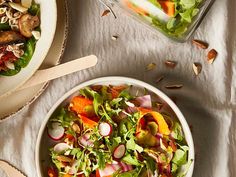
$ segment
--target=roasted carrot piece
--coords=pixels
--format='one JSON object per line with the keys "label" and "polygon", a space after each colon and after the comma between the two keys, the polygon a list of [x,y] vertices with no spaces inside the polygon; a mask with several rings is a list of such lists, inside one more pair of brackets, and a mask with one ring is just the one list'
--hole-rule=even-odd
{"label": "roasted carrot piece", "polygon": [[79,115],[80,119],[82,120],[83,124],[89,127],[90,128],[94,128],[98,123],[94,121],[89,118],[86,117],[82,115]]}
{"label": "roasted carrot piece", "polygon": [[72,98],[71,102],[70,107],[71,110],[77,112],[75,113],[83,115],[89,117],[90,117],[95,115],[93,105],[93,101],[84,97],[80,96],[75,96],[77,97]]}
{"label": "roasted carrot piece", "polygon": [[58,175],[56,169],[52,168],[48,168],[48,176],[51,177],[58,177]]}
{"label": "roasted carrot piece", "polygon": [[150,14],[145,10],[140,7],[136,6],[129,1],[130,0],[125,0],[125,2],[128,8],[137,13],[141,15],[147,16],[148,15]]}
{"label": "roasted carrot piece", "polygon": [[163,10],[168,16],[173,17],[175,16],[175,3],[168,0],[161,0],[157,1],[159,2]]}

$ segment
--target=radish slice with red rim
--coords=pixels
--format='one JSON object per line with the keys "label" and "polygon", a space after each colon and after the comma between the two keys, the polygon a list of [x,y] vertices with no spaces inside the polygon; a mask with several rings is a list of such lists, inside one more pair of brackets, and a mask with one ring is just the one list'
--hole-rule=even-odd
{"label": "radish slice with red rim", "polygon": [[68,144],[64,143],[59,143],[55,145],[54,148],[53,148],[56,153],[59,153],[71,148]]}
{"label": "radish slice with red rim", "polygon": [[124,144],[121,144],[117,146],[114,151],[113,154],[114,159],[120,159],[125,155],[126,149],[126,148]]}
{"label": "radish slice with red rim", "polygon": [[106,137],[104,136],[109,136],[112,132],[112,127],[109,123],[105,122],[101,122],[103,123],[100,123],[98,128],[99,130],[100,135]]}
{"label": "radish slice with red rim", "polygon": [[61,140],[59,139],[63,138],[65,130],[61,125],[59,122],[52,122],[51,125],[51,127],[48,127],[47,131],[50,138],[56,141]]}

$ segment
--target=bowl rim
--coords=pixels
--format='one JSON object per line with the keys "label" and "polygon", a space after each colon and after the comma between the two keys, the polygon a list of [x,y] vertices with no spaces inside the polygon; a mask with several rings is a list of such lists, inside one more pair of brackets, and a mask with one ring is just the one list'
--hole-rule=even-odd
{"label": "bowl rim", "polygon": [[51,107],[42,123],[40,127],[39,132],[37,137],[35,154],[36,168],[37,176],[42,177],[42,174],[40,166],[40,145],[41,141],[44,131],[49,119],[53,113],[63,101],[64,101],[72,95],[79,91],[80,89],[90,85],[112,82],[116,82],[120,83],[124,82],[129,84],[133,84],[138,86],[143,87],[156,94],[168,104],[176,115],[176,116],[180,122],[184,132],[185,138],[189,147],[189,154],[188,158],[192,161],[191,165],[185,177],[192,177],[193,173],[195,158],[195,153],[193,140],[191,131],[186,120],[184,116],[180,110],[177,106],[167,95],[157,88],[145,82],[135,79],[127,77],[119,76],[106,76],[108,77],[103,77],[97,78],[83,82],[73,88],[67,92]]}

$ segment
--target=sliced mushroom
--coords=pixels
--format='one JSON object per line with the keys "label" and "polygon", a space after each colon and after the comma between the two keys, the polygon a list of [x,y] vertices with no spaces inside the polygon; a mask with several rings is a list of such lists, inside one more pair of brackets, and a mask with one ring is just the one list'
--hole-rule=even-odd
{"label": "sliced mushroom", "polygon": [[33,16],[29,14],[25,14],[24,16],[23,14],[19,20],[19,29],[21,34],[26,37],[30,38],[32,35],[32,31],[37,27],[40,25],[40,21],[38,16]]}
{"label": "sliced mushroom", "polygon": [[1,46],[17,43],[24,42],[25,40],[25,38],[19,33],[15,31],[4,31],[0,32],[0,46]]}

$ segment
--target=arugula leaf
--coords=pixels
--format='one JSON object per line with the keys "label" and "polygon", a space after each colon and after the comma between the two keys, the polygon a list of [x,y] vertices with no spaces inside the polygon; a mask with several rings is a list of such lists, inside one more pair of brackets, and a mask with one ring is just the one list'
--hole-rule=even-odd
{"label": "arugula leaf", "polygon": [[142,165],[135,156],[131,156],[131,154],[128,154],[122,158],[122,161],[128,164],[137,166],[141,166]]}
{"label": "arugula leaf", "polygon": [[182,142],[184,138],[183,136],[185,136],[183,134],[181,125],[177,122],[175,122],[173,127],[173,131],[172,129],[171,135],[172,137],[180,142]]}
{"label": "arugula leaf", "polygon": [[97,116],[98,114],[99,116],[99,107],[103,104],[103,100],[101,95],[95,91],[88,87],[84,87],[86,88],[80,90],[80,94],[88,98],[93,98],[93,102],[94,110]]}
{"label": "arugula leaf", "polygon": [[40,5],[35,3],[32,3],[31,7],[28,9],[28,11],[30,14],[36,16],[34,15],[39,15],[40,11]]}
{"label": "arugula leaf", "polygon": [[69,111],[64,108],[59,108],[59,109],[55,111],[50,119],[51,122],[55,121],[60,122],[63,127],[71,127],[71,124],[70,124],[74,119],[75,121],[76,117],[73,113]]}
{"label": "arugula leaf", "polygon": [[124,99],[129,100],[133,99],[133,95],[132,97],[131,95],[127,89],[125,90],[124,90],[120,93],[118,97],[121,98],[126,98]]}
{"label": "arugula leaf", "polygon": [[146,162],[145,163],[148,171],[149,169],[152,173],[153,175],[157,169],[156,162],[154,159],[148,156],[146,158]]}
{"label": "arugula leaf", "polygon": [[140,153],[143,152],[143,148],[137,144],[136,143],[134,139],[134,137],[132,137],[127,141],[126,145],[126,148],[130,150],[137,151]]}

